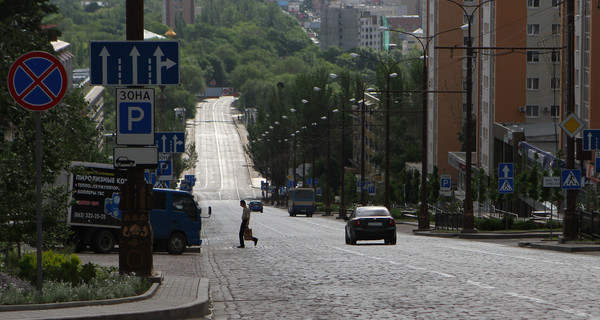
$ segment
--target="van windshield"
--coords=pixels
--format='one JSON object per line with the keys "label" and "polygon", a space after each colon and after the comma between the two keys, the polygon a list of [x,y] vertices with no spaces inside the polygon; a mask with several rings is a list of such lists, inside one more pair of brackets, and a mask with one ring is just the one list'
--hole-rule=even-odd
{"label": "van windshield", "polygon": [[294,199],[297,200],[313,200],[314,198],[314,192],[311,190],[296,190],[294,193]]}

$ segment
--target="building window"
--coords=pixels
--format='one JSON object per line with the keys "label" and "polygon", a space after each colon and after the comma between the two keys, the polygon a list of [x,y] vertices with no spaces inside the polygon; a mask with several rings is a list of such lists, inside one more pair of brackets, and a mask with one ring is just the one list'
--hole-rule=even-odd
{"label": "building window", "polygon": [[527,25],[528,35],[539,35],[540,25],[538,24],[529,24]]}
{"label": "building window", "polygon": [[539,116],[539,106],[528,105],[527,107],[526,105],[526,117],[529,118],[538,118]]}
{"label": "building window", "polygon": [[527,90],[539,90],[539,78],[527,78]]}
{"label": "building window", "polygon": [[561,4],[562,0],[552,0],[552,7],[557,8],[559,8],[560,4]]}
{"label": "building window", "polygon": [[560,53],[557,51],[552,51],[551,55],[551,59],[552,63],[560,63]]}
{"label": "building window", "polygon": [[539,0],[527,0],[528,2],[528,7],[531,8],[539,8]]}
{"label": "building window", "polygon": [[555,35],[559,35],[561,30],[561,25],[559,24],[552,24],[552,34]]}
{"label": "building window", "polygon": [[535,63],[539,62],[539,51],[527,51],[527,62],[534,63]]}
{"label": "building window", "polygon": [[560,114],[560,109],[559,105],[552,105],[550,109],[550,114],[552,118],[559,118]]}

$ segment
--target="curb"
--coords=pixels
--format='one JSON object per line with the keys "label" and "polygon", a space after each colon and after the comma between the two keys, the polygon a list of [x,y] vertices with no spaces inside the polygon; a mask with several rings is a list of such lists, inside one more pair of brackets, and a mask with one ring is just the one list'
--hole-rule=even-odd
{"label": "curb", "polygon": [[41,310],[79,307],[88,306],[101,306],[110,305],[133,302],[144,300],[151,298],[154,296],[159,286],[159,283],[153,283],[149,289],[143,294],[136,296],[127,297],[111,299],[80,301],[62,302],[56,303],[38,304],[10,305],[0,306],[0,312],[7,311]]}

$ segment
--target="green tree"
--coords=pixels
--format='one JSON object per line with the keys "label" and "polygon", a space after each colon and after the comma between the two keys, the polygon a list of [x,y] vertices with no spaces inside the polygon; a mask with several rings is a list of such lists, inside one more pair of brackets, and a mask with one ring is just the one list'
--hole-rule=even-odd
{"label": "green tree", "polygon": [[429,173],[429,178],[427,182],[427,184],[428,200],[427,198],[428,203],[437,203],[438,200],[440,195],[440,182],[439,171],[438,167],[434,164],[433,172]]}
{"label": "green tree", "polygon": [[[53,108],[40,114],[42,118],[42,179],[45,186],[44,190],[45,200],[43,204],[44,220],[43,219],[45,245],[62,243],[68,235],[68,229],[63,222],[68,202],[68,194],[64,185],[53,185],[59,173],[67,169],[71,160],[90,161],[99,161],[103,159],[97,148],[98,133],[95,129],[95,124],[87,117],[87,105],[80,90],[69,90],[61,103]],[[3,196],[0,200],[0,207],[4,211],[0,218],[0,240],[12,244],[32,241],[35,237],[35,225],[36,217],[35,202],[36,178],[34,161],[35,141],[34,113],[24,109],[15,103],[6,90],[0,90],[0,130],[2,139],[0,143],[0,192]],[[26,0],[5,2],[0,17],[0,30],[3,35],[3,44],[0,48],[1,61],[0,76],[6,80],[10,64],[23,54],[30,51],[39,50],[53,53],[50,41],[58,33],[54,30],[41,29],[43,18],[57,13],[57,9],[47,1],[33,1]]]}

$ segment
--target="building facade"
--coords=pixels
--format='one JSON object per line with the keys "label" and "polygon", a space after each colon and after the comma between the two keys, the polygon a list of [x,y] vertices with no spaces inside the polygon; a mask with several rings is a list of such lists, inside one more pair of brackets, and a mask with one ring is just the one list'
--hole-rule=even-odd
{"label": "building facade", "polygon": [[195,5],[194,0],[163,0],[163,23],[172,28],[175,28],[175,19],[183,19],[186,24],[193,24],[195,21]]}

